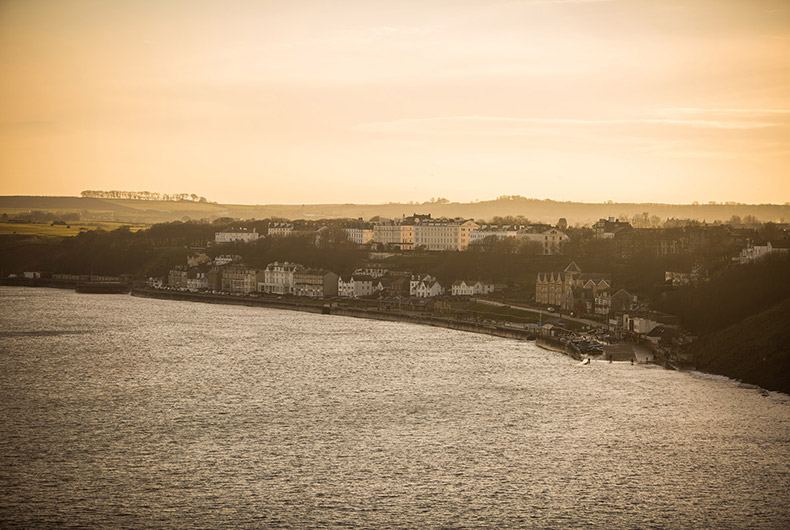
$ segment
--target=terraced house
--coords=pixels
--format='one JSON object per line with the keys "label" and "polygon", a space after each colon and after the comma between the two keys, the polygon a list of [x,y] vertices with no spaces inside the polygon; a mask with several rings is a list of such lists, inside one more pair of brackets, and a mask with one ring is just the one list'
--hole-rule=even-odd
{"label": "terraced house", "polygon": [[231,228],[215,233],[215,237],[214,244],[219,245],[219,244],[238,243],[248,243],[256,241],[259,237],[257,230],[240,227],[241,228]]}
{"label": "terraced house", "polygon": [[294,286],[294,273],[304,268],[301,264],[285,262],[274,262],[268,264],[264,272],[263,281],[259,285],[259,290],[267,293],[278,294],[292,294]]}
{"label": "terraced house", "polygon": [[258,272],[256,269],[239,264],[224,266],[221,279],[222,285],[222,291],[232,293],[248,294],[257,290],[258,278]]}
{"label": "terraced house", "polygon": [[480,226],[471,219],[454,218],[456,219],[431,219],[418,222],[414,227],[414,244],[415,248],[421,247],[430,251],[460,251],[469,249],[470,233]]}

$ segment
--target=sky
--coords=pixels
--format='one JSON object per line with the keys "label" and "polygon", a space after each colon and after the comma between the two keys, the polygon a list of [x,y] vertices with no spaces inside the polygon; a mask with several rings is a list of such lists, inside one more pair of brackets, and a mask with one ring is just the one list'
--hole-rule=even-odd
{"label": "sky", "polygon": [[484,200],[506,195],[590,202],[703,202],[790,203],[790,2],[783,0],[327,0],[0,0],[0,195],[76,195],[87,189],[194,193],[222,203],[378,203],[447,198],[453,201]]}

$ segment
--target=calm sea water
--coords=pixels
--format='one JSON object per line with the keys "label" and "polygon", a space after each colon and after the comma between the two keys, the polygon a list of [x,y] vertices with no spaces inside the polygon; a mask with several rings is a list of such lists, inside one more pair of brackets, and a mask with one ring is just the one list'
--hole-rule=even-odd
{"label": "calm sea water", "polygon": [[118,295],[89,295],[46,289],[0,288],[0,481],[0,526],[7,528],[657,528],[790,528],[790,403],[783,397],[729,381],[625,364],[582,366],[564,356],[536,348],[533,344],[427,327],[253,308],[151,300]]}

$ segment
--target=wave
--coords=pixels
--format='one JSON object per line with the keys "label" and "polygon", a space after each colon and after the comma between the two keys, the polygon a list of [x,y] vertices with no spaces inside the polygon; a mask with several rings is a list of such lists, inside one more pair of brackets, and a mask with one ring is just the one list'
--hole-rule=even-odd
{"label": "wave", "polygon": [[718,374],[714,374],[693,370],[689,370],[684,372],[696,378],[711,380],[731,384],[740,388],[756,391],[762,395],[778,403],[790,404],[790,395],[780,392],[767,390],[757,385],[742,382],[742,381]]}

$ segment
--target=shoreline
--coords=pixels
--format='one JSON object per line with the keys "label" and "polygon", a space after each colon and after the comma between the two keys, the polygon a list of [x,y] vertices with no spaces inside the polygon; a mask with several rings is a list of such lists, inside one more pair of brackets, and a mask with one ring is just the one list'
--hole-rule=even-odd
{"label": "shoreline", "polygon": [[[583,359],[584,355],[575,345],[564,342],[554,337],[540,336],[522,329],[441,318],[432,316],[417,314],[396,313],[376,310],[337,307],[337,302],[324,302],[311,299],[301,302],[263,297],[252,298],[239,296],[169,291],[146,288],[133,288],[127,293],[112,293],[122,295],[156,299],[257,307],[361,318],[375,320],[410,323],[487,335],[514,340],[534,341],[536,346],[544,350],[559,353],[578,361]],[[662,366],[659,362],[647,363],[659,368],[684,372],[696,377],[711,379],[722,379],[733,384],[745,387],[752,387],[763,394],[775,393],[788,398],[784,401],[790,401],[790,394],[785,394],[780,391],[767,389],[758,385],[752,385],[726,375],[701,371],[695,368],[679,368]],[[21,285],[17,283],[11,284],[3,282],[0,286],[33,287],[63,289],[74,289],[75,285]]]}
{"label": "shoreline", "polygon": [[533,341],[537,338],[533,332],[518,328],[439,317],[427,314],[416,314],[368,309],[361,309],[338,306],[337,302],[303,302],[265,297],[252,298],[210,294],[168,291],[134,288],[131,292],[132,296],[158,299],[248,306],[307,312],[326,315],[333,315],[384,321],[400,322],[438,327],[517,340]]}
{"label": "shoreline", "polygon": [[[172,291],[148,288],[133,287],[125,293],[111,293],[129,295],[141,298],[244,306],[306,312],[317,314],[343,316],[373,320],[397,322],[442,328],[522,341],[534,341],[536,346],[544,350],[559,353],[578,361],[583,359],[584,353],[573,344],[554,337],[537,335],[534,331],[503,325],[462,320],[428,314],[387,311],[368,308],[357,308],[340,306],[337,301],[326,301],[307,298],[303,299],[286,299],[265,295],[255,297],[180,291]],[[54,285],[47,281],[33,280],[25,282],[2,282],[0,285],[8,286],[75,289],[76,282],[58,282]]]}

